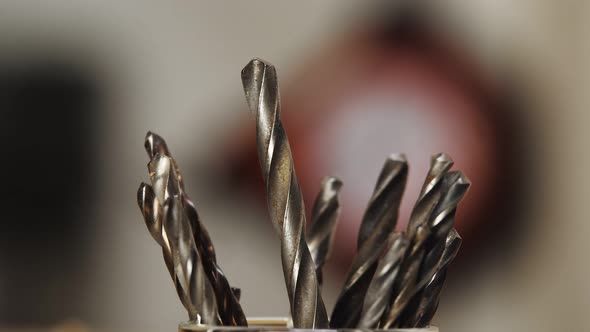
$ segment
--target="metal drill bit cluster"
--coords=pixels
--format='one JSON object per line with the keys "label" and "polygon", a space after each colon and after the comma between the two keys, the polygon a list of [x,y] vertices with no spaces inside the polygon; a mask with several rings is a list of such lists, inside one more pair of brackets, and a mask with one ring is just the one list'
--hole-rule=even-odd
{"label": "metal drill bit cluster", "polygon": [[190,320],[209,325],[218,325],[247,326],[247,321],[239,303],[240,289],[230,287],[229,282],[217,264],[214,247],[207,231],[200,220],[195,206],[185,192],[182,175],[163,138],[149,131],[144,142],[149,158],[148,168],[151,185],[142,182],[138,191],[138,203],[146,224],[151,235],[162,248],[165,264],[172,278],[180,300],[188,312]]}
{"label": "metal drill bit cluster", "polygon": [[[335,177],[324,178],[311,212],[311,228],[306,232],[305,209],[286,132],[281,121],[278,81],[275,67],[255,57],[242,71],[242,80],[247,102],[256,119],[256,135],[259,159],[266,190],[266,197],[270,218],[281,243],[281,259],[294,328],[323,329],[331,328],[346,329],[350,328],[375,329],[422,327],[429,325],[436,311],[449,264],[456,255],[462,239],[452,225],[457,207],[471,183],[460,171],[449,171],[453,164],[449,156],[441,153],[432,157],[430,168],[412,212],[405,232],[396,232],[399,209],[409,173],[405,155],[395,154],[388,157],[380,173],[362,220],[357,241],[357,252],[330,318],[324,304],[320,288],[323,280],[322,268],[329,257],[341,208],[339,194],[343,183]],[[150,159],[148,167],[151,184],[141,183],[138,193],[138,203],[151,236],[161,246],[165,264],[173,280],[177,293],[191,320],[205,325],[248,326],[239,301],[241,290],[231,286],[218,265],[213,244],[197,213],[195,206],[185,192],[182,175],[164,140],[149,131],[144,144]]]}
{"label": "metal drill bit cluster", "polygon": [[457,206],[471,184],[461,172],[449,170],[454,162],[446,154],[433,155],[430,169],[412,213],[405,233],[395,232],[398,213],[409,169],[404,155],[392,155],[386,160],[363,218],[358,236],[357,253],[329,321],[319,288],[322,280],[322,268],[329,252],[340,208],[338,193],[343,183],[333,177],[325,179],[312,211],[312,227],[308,234],[305,230],[305,210],[286,132],[281,121],[278,81],[275,68],[265,61],[255,58],[242,70],[242,80],[247,102],[256,119],[258,156],[266,188],[269,213],[276,232],[280,236],[283,270],[295,328],[369,328],[422,327],[428,325],[438,306],[438,300],[449,264],[455,256],[461,243],[461,238],[453,227],[453,221]]}

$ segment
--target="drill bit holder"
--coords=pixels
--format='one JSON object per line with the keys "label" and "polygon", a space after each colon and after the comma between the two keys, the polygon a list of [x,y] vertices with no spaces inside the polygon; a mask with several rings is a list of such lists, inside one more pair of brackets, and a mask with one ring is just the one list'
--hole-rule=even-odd
{"label": "drill bit holder", "polygon": [[[248,318],[249,327],[206,326],[192,322],[184,322],[179,324],[178,328],[178,332],[276,332],[311,332],[315,330],[311,329],[296,329],[289,325],[289,319],[285,318],[277,318],[270,317],[266,318]],[[384,329],[325,329],[324,332],[351,332],[355,331],[364,332],[440,332],[437,326],[429,326],[422,328],[406,328]]]}

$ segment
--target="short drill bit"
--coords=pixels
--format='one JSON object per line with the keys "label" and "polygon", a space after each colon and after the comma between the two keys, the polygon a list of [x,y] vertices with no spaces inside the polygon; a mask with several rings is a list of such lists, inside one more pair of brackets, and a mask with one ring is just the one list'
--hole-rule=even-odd
{"label": "short drill bit", "polygon": [[405,318],[412,315],[415,310],[416,301],[407,309],[408,304],[417,293],[421,292],[425,284],[424,280],[434,273],[444,246],[447,235],[452,228],[457,205],[466,192],[470,184],[467,178],[459,171],[445,173],[440,184],[440,198],[433,211],[425,228],[424,235],[420,241],[420,245],[417,250],[415,245],[408,259],[412,264],[411,268],[404,272],[400,287],[397,288],[397,296],[391,308],[383,321],[383,327],[405,326]]}
{"label": "short drill bit", "polygon": [[159,186],[157,191],[162,199],[168,198],[170,192],[180,196],[193,233],[193,237],[200,255],[204,270],[215,291],[215,296],[219,309],[219,314],[224,325],[233,326],[247,326],[247,321],[238,299],[232,291],[229,283],[223,272],[217,263],[215,250],[211,239],[205,227],[201,222],[195,206],[184,189],[183,177],[176,162],[172,157],[165,140],[160,136],[152,132],[148,132],[145,139],[145,149],[152,161],[157,161],[164,165],[159,168],[155,165],[149,168],[152,175],[154,184]]}
{"label": "short drill bit", "polygon": [[432,156],[431,161],[430,168],[420,192],[418,199],[413,209],[407,226],[406,235],[409,241],[405,260],[394,286],[392,289],[395,294],[388,306],[382,322],[383,328],[389,328],[398,318],[411,298],[420,270],[422,260],[425,255],[423,245],[430,232],[428,224],[434,209],[440,198],[442,182],[446,173],[453,164],[453,160],[447,155],[442,153]]}
{"label": "short drill bit", "polygon": [[446,277],[446,273],[449,265],[456,255],[460,247],[462,240],[456,229],[452,229],[447,236],[444,249],[437,265],[436,271],[433,276],[423,289],[419,297],[417,308],[413,317],[406,322],[406,326],[413,327],[423,327],[428,326],[437,309],[440,295]]}
{"label": "short drill bit", "polygon": [[326,261],[329,257],[335,233],[335,230],[341,209],[339,195],[342,184],[340,180],[334,177],[327,177],[322,180],[321,189],[314,203],[312,210],[312,223],[307,235],[307,240],[310,252],[315,263],[317,276],[320,287],[323,279],[322,269]]}
{"label": "short drill bit", "polygon": [[358,241],[358,252],[354,259],[341,292],[332,313],[330,324],[331,328],[355,328],[360,318],[362,304],[369,285],[377,267],[377,261],[384,249],[388,238],[395,228],[397,221],[398,212],[407,179],[408,169],[406,158],[402,155],[391,155],[386,161],[380,174],[375,188],[362,221]]}
{"label": "short drill bit", "polygon": [[203,270],[200,256],[193,238],[189,222],[185,213],[182,200],[177,196],[167,198],[164,207],[164,218],[163,222],[171,249],[176,277],[190,300],[189,311],[190,319],[202,324],[211,325],[218,325],[217,308],[213,289]]}
{"label": "short drill bit", "polygon": [[[430,234],[425,242],[424,247],[426,251],[426,255],[422,261],[418,279],[421,280],[429,279],[435,272],[438,268],[446,243],[448,237],[453,228],[454,217],[456,213],[457,206],[466,193],[470,185],[469,180],[459,171],[454,171],[446,174],[443,179],[441,198],[434,210],[435,211],[429,223]],[[419,288],[402,316],[399,325],[406,327],[414,325],[414,316],[419,309],[420,301],[424,289]]]}
{"label": "short drill bit", "polygon": [[297,179],[287,135],[280,119],[280,108],[278,82],[275,68],[270,64],[255,58],[244,67],[241,74],[244,90],[249,107],[256,117],[257,139],[258,154],[265,184],[269,211],[275,230],[281,239],[281,252],[284,274],[295,328],[328,328],[328,318],[317,280],[314,263],[305,239],[305,212],[302,194]]}
{"label": "short drill bit", "polygon": [[365,297],[359,322],[357,327],[363,329],[373,329],[377,328],[382,315],[390,300],[393,284],[399,271],[408,243],[407,239],[400,233],[392,233],[389,238],[385,255],[379,259],[376,271],[370,284]]}

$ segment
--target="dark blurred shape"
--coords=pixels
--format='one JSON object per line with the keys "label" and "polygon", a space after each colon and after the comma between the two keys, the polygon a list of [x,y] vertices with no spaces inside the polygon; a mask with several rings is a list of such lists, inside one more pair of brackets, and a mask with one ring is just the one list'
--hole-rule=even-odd
{"label": "dark blurred shape", "polygon": [[92,181],[90,154],[92,150],[92,123],[96,115],[98,95],[96,80],[90,73],[65,61],[32,59],[3,64],[0,68],[0,136],[3,152],[0,173],[4,175],[1,194],[2,228],[0,235],[0,320],[4,324],[50,324],[79,313],[84,279],[85,233],[88,223],[82,219],[82,211],[88,207],[94,195],[88,189]]}

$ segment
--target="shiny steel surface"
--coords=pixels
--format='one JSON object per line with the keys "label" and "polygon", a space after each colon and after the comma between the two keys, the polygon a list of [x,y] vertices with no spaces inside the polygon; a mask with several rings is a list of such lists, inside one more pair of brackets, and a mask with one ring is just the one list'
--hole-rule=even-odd
{"label": "shiny steel surface", "polygon": [[[151,234],[157,242],[166,244],[168,238],[165,227],[158,227],[157,223],[153,222],[149,212],[149,204],[152,200],[152,193],[157,197],[160,204],[171,197],[177,197],[182,203],[182,208],[189,224],[192,238],[198,252],[202,268],[194,270],[206,276],[214,291],[213,295],[209,301],[217,302],[220,319],[224,325],[241,326],[246,326],[247,322],[241,307],[224,274],[217,264],[215,252],[210,236],[204,226],[200,221],[196,208],[184,190],[183,178],[177,163],[172,157],[164,139],[155,133],[148,132],[145,139],[145,148],[151,160],[148,167],[153,189],[147,185],[143,184],[138,191],[138,201]],[[167,245],[163,247],[165,262],[174,279],[174,269],[171,265],[171,260],[166,252]],[[181,293],[185,290],[176,281],[178,293],[185,306],[189,309],[185,303],[186,295]],[[157,233],[157,228],[161,229],[161,240]]]}
{"label": "shiny steel surface", "polygon": [[359,322],[357,328],[377,328],[384,311],[387,307],[391,297],[393,284],[398,274],[408,245],[408,241],[402,233],[391,233],[387,243],[387,250],[384,256],[380,258],[376,271],[370,284],[365,297]]}
{"label": "shiny steel surface", "polygon": [[320,191],[317,196],[313,206],[311,216],[312,220],[310,228],[307,235],[307,241],[312,258],[316,265],[316,270],[318,281],[321,287],[322,281],[322,268],[330,254],[336,227],[341,208],[339,197],[339,193],[342,186],[342,181],[334,177],[325,177],[322,181]]}
{"label": "shiny steel surface", "polygon": [[327,313],[320,292],[315,269],[315,265],[305,239],[305,212],[302,194],[297,179],[287,135],[280,119],[280,106],[277,76],[275,68],[270,64],[255,58],[244,67],[241,75],[247,102],[251,111],[255,114],[256,120],[258,154],[263,177],[266,185],[267,203],[272,223],[281,240],[281,253],[284,273],[294,326],[298,328],[326,328],[328,324]]}
{"label": "shiny steel surface", "polygon": [[164,207],[164,218],[163,223],[168,237],[173,259],[175,275],[184,292],[187,299],[189,315],[190,319],[208,325],[218,325],[219,321],[217,311],[217,306],[213,289],[203,270],[201,262],[201,258],[194,242],[190,225],[185,213],[182,200],[177,196],[167,198]]}
{"label": "shiny steel surface", "polygon": [[362,221],[358,241],[358,252],[354,259],[341,292],[332,313],[330,324],[331,328],[355,328],[360,318],[362,304],[369,285],[377,267],[377,261],[385,248],[388,238],[395,228],[397,221],[398,212],[407,179],[408,169],[406,158],[402,155],[391,155],[386,161],[379,176],[373,193]]}

